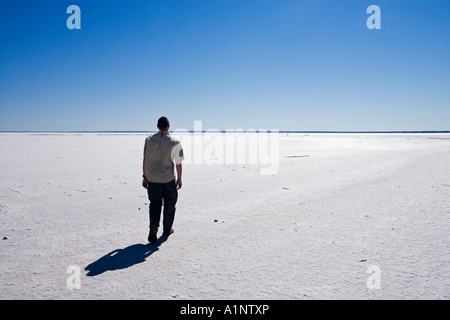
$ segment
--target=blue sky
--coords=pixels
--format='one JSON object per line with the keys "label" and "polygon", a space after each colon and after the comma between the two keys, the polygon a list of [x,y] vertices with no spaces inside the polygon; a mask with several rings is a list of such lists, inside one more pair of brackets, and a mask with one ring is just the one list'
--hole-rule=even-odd
{"label": "blue sky", "polygon": [[[154,130],[157,118],[165,114],[170,120],[173,128],[193,129],[195,119],[203,121],[203,129],[224,129],[243,128],[293,130],[450,130],[450,0],[370,0],[148,0],[108,1],[82,0],[26,1],[0,1],[0,130]],[[66,8],[73,3],[81,8],[81,30],[68,30]],[[366,25],[368,5],[378,5],[381,10],[381,30],[369,30]]]}

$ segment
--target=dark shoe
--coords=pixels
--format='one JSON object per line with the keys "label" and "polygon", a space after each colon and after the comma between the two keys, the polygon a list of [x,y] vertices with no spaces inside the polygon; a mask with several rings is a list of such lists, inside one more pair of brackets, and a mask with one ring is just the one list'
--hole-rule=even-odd
{"label": "dark shoe", "polygon": [[171,229],[168,231],[164,231],[162,235],[167,237],[174,233],[174,231],[175,230]]}
{"label": "dark shoe", "polygon": [[148,237],[148,241],[151,243],[155,243],[157,241],[157,237],[158,227],[151,227],[150,230]]}

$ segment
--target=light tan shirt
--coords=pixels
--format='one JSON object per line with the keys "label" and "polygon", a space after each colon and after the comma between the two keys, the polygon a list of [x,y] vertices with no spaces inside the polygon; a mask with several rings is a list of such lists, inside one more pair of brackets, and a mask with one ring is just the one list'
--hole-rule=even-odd
{"label": "light tan shirt", "polygon": [[175,178],[174,169],[174,164],[180,164],[184,160],[183,151],[180,141],[174,137],[172,137],[166,130],[161,137],[161,131],[147,137],[145,141],[144,150],[145,165],[144,166],[144,173],[149,182],[161,183],[165,183],[169,182]]}

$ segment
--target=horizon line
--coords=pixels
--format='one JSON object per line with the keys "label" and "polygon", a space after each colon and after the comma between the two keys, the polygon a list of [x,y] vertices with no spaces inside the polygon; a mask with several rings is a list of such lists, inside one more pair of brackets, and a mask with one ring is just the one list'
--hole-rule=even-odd
{"label": "horizon line", "polygon": [[[366,130],[362,131],[356,130],[355,131],[351,130],[293,130],[261,129],[257,130],[253,128],[251,132],[242,129],[238,129],[243,131],[233,132],[237,129],[228,129],[226,130],[184,130],[188,133],[250,133],[271,132],[276,131],[279,133],[450,133],[450,130]],[[77,134],[84,133],[157,133],[157,130],[0,130],[0,133],[79,133]],[[181,130],[176,133],[183,133]],[[177,130],[173,130],[168,132],[173,132]]]}

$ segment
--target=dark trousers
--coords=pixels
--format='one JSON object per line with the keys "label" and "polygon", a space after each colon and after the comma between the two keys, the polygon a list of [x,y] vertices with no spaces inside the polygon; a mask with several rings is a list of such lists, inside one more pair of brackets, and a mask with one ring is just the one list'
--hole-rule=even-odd
{"label": "dark trousers", "polygon": [[157,183],[149,182],[147,187],[148,195],[150,202],[149,210],[150,226],[150,230],[153,227],[159,227],[160,223],[161,213],[163,206],[163,227],[164,231],[170,231],[172,227],[174,221],[175,213],[175,207],[178,197],[178,193],[176,188],[176,184],[175,179],[167,183]]}

